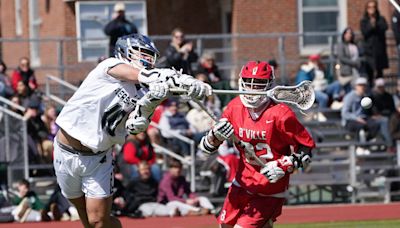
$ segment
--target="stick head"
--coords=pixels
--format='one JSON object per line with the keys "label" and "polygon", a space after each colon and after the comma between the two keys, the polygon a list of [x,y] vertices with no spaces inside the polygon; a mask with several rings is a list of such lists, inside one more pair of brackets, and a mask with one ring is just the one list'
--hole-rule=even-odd
{"label": "stick head", "polygon": [[311,84],[311,81],[304,81],[299,84],[295,86],[277,86],[273,89],[268,92],[270,97],[275,101],[289,104],[293,105],[302,110],[308,110],[314,103],[315,99],[315,95],[314,90]]}

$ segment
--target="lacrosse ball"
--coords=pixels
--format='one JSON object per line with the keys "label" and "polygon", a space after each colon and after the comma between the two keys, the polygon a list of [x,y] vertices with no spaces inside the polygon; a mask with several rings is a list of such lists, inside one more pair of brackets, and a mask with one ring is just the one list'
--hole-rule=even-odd
{"label": "lacrosse ball", "polygon": [[364,97],[363,99],[362,97],[361,104],[362,108],[367,109],[371,108],[372,106],[372,99],[368,97]]}

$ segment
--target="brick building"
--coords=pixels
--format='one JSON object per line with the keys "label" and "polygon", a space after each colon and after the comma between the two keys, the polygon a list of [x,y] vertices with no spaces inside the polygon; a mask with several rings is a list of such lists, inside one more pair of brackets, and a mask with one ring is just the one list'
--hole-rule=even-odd
{"label": "brick building", "polygon": [[[168,35],[173,28],[181,27],[189,34],[215,34],[224,33],[241,34],[230,40],[209,40],[203,43],[203,48],[217,48],[224,49],[225,53],[218,55],[219,61],[231,66],[237,66],[249,59],[258,59],[265,60],[274,58],[284,65],[280,73],[285,74],[287,81],[293,76],[299,63],[311,53],[329,54],[328,38],[321,37],[311,38],[296,36],[300,32],[327,31],[339,34],[345,27],[350,26],[358,31],[366,0],[328,0],[324,1],[302,0],[191,0],[133,0],[126,3],[141,3],[145,5],[145,10],[142,29],[150,35]],[[76,41],[82,25],[79,14],[78,5],[85,3],[93,5],[107,3],[113,4],[115,1],[35,0],[1,0],[0,5],[0,34],[3,39],[1,43],[1,56],[11,68],[16,66],[20,57],[25,56],[31,57],[33,65],[41,82],[47,73],[62,76],[67,80],[75,83],[81,80],[95,64],[95,61],[83,61],[80,43]],[[388,1],[379,0],[379,7],[382,15],[386,17],[389,24],[393,8]],[[397,55],[393,48],[393,41],[389,39],[389,53],[391,57]],[[168,37],[164,41],[156,42],[162,52],[168,42]],[[390,61],[391,69],[385,73],[395,72],[395,61]],[[39,40],[42,42],[26,42],[28,38]],[[57,41],[61,37],[69,37],[61,43]],[[231,75],[236,75],[237,69]]]}
{"label": "brick building", "polygon": [[[65,67],[62,74],[65,79],[72,82],[79,82],[96,63],[92,61],[79,61],[79,44],[76,40],[79,28],[77,17],[77,8],[78,3],[100,4],[109,3],[113,5],[116,1],[101,1],[97,0],[87,1],[59,0],[55,1],[45,0],[0,0],[0,35],[2,39],[1,46],[1,57],[12,69],[17,66],[20,57],[29,56],[38,78],[42,83],[46,74],[60,75],[60,60]],[[137,2],[145,4],[146,13],[145,24],[148,35],[169,35],[173,28],[180,27],[190,34],[219,33],[223,32],[221,22],[221,3],[227,1],[201,0],[186,1],[182,0],[133,0],[124,2],[128,4]],[[68,37],[61,44],[58,40],[63,37]],[[36,40],[28,43],[28,38]],[[62,47],[62,52],[59,52],[58,46]]]}
{"label": "brick building", "polygon": [[[285,75],[291,80],[294,76],[299,64],[306,59],[309,54],[320,53],[326,56],[330,53],[328,40],[310,40],[308,46],[306,40],[293,33],[312,32],[321,32],[328,31],[337,33],[341,33],[346,27],[350,26],[356,31],[360,31],[360,19],[362,18],[367,0],[333,0],[319,1],[297,0],[279,0],[257,1],[257,4],[249,4],[249,1],[243,0],[234,0],[232,10],[232,32],[237,34],[256,33],[274,34],[275,33],[292,33],[284,37],[284,55],[287,62]],[[269,38],[249,39],[238,39],[233,41],[236,52],[234,61],[238,62],[242,62],[250,58],[261,59],[265,59],[276,58],[279,63],[280,57],[278,36]],[[378,0],[379,9],[381,14],[385,17],[389,25],[391,24],[391,16],[394,8],[388,1]],[[389,28],[388,33],[388,53],[390,58],[396,58],[397,54],[394,48],[394,41],[391,37],[391,29]],[[393,59],[390,63],[391,69],[387,69],[386,73],[395,72],[397,67],[397,61]],[[321,26],[325,24],[327,28]],[[335,43],[336,37],[333,37]]]}

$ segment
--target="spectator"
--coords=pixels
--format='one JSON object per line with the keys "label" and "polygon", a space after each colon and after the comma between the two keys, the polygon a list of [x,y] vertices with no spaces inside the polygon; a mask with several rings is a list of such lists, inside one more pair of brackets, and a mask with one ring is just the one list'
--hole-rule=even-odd
{"label": "spectator", "polygon": [[324,91],[327,86],[327,81],[325,78],[321,63],[320,62],[320,57],[318,54],[316,54],[309,56],[309,60],[306,64],[302,64],[296,76],[296,85],[306,80],[311,81],[315,90],[315,98],[320,108],[326,108],[328,105],[329,97]]}
{"label": "spectator", "polygon": [[118,38],[123,36],[125,35],[129,35],[138,32],[136,26],[125,18],[125,4],[121,2],[119,2],[115,4],[114,9],[114,13],[111,21],[105,26],[104,31],[106,35],[110,36],[109,47],[109,56],[112,57],[114,56],[114,51],[116,42]]}
{"label": "spectator", "polygon": [[375,80],[375,84],[372,95],[372,98],[374,106],[374,114],[384,116],[389,118],[396,110],[393,98],[393,96],[385,90],[385,81],[383,78],[379,78]]}
{"label": "spectator", "polygon": [[25,57],[22,57],[19,64],[18,68],[13,72],[11,80],[12,88],[13,86],[14,91],[17,91],[18,82],[22,81],[30,91],[32,91],[36,90],[38,86],[36,80],[34,72],[34,70],[30,68],[30,62],[29,58]]}
{"label": "spectator", "polygon": [[400,105],[399,103],[396,107],[396,112],[391,115],[389,125],[390,135],[392,136],[393,140],[397,141],[400,140]]}
{"label": "spectator", "polygon": [[351,91],[351,82],[359,77],[359,69],[361,65],[358,48],[354,40],[355,37],[354,32],[351,27],[347,27],[342,34],[342,42],[338,44],[337,49],[337,60],[336,70],[337,80],[330,84],[327,89],[327,94],[331,96],[333,100],[339,101],[342,100],[343,96]]}
{"label": "spectator", "polygon": [[400,81],[399,78],[397,81],[397,85],[395,94],[393,94],[393,98],[395,105],[395,107],[398,107],[400,104]]}
{"label": "spectator", "polygon": [[129,135],[121,150],[123,155],[124,162],[128,164],[128,165],[123,172],[127,176],[131,179],[135,179],[139,176],[138,171],[138,166],[142,161],[146,161],[151,168],[151,172],[154,179],[158,182],[161,178],[161,170],[160,166],[156,162],[156,155],[150,142],[148,135],[144,132],[134,135]]}
{"label": "spectator", "polygon": [[[155,127],[151,125],[150,124],[147,130],[147,133],[151,142],[159,145],[161,144],[161,140],[160,131]],[[156,107],[151,118],[151,122],[158,124],[160,120],[161,116],[165,109],[165,101],[167,100],[164,100],[161,104]]]}
{"label": "spectator", "polygon": [[9,97],[11,97],[14,93],[14,91],[11,86],[11,83],[7,74],[6,73],[7,67],[5,63],[1,60],[0,61],[0,96]]}
{"label": "spectator", "polygon": [[211,203],[208,198],[202,196],[198,196],[194,193],[190,191],[189,184],[181,174],[182,168],[182,164],[177,160],[172,160],[169,165],[169,171],[165,173],[160,183],[159,187],[158,198],[158,202],[165,204],[173,201],[181,203],[177,205],[182,216],[186,215],[209,214],[215,208]]}
{"label": "spectator", "polygon": [[[60,221],[64,214],[68,215],[71,218],[75,215],[76,218],[77,214],[76,210],[62,194],[61,191],[60,187],[57,185],[50,197],[48,203],[44,206],[44,210],[42,210],[42,217],[48,217],[55,221]],[[48,212],[51,212],[51,216],[48,215]]]}
{"label": "spectator", "polygon": [[[362,98],[366,96],[367,88],[366,88],[368,83],[366,78],[362,77],[356,79],[354,89],[344,97],[344,102],[343,107],[341,112],[342,122],[346,129],[347,129],[351,132],[356,133],[359,141],[364,141],[372,139],[376,137],[378,133],[380,128],[380,124],[372,117],[372,113],[362,108],[360,103]],[[368,135],[365,138],[363,137],[364,133]]]}
{"label": "spectator", "polygon": [[174,137],[173,133],[184,135],[188,137],[191,137],[194,131],[191,127],[186,118],[184,114],[178,111],[178,104],[177,100],[169,99],[166,104],[166,109],[163,113],[160,119],[159,126],[161,130],[161,134],[166,140],[168,145],[176,152],[183,155],[188,155],[190,151],[190,145]]}
{"label": "spectator", "polygon": [[192,75],[193,73],[192,69],[191,64],[197,61],[198,55],[194,52],[193,47],[193,43],[185,40],[184,34],[183,30],[179,28],[175,28],[172,32],[172,40],[170,44],[167,48],[165,52],[167,64],[168,67],[173,67],[177,70],[183,69],[183,73]]}
{"label": "spectator", "polygon": [[158,188],[158,183],[152,176],[150,171],[150,167],[147,161],[141,161],[138,165],[139,176],[132,181],[127,188],[127,206],[125,207],[127,211],[134,211],[139,210],[144,217],[159,216],[177,216],[178,212],[175,205],[168,205],[161,204],[157,202]]}
{"label": "spectator", "polygon": [[361,31],[364,39],[363,46],[363,51],[366,58],[365,70],[368,76],[368,80],[372,88],[374,79],[377,78],[383,77],[383,69],[388,68],[388,57],[386,47],[386,38],[385,33],[388,28],[387,22],[380,14],[376,0],[369,0],[365,6],[365,12],[360,24]]}
{"label": "spectator", "polygon": [[28,107],[24,115],[25,118],[27,118],[27,124],[29,139],[31,146],[33,152],[36,146],[39,150],[38,152],[40,157],[36,157],[38,153],[32,152],[31,156],[31,160],[38,162],[42,161],[47,162],[52,162],[52,150],[44,150],[45,146],[47,149],[47,145],[52,145],[52,143],[47,143],[49,134],[45,125],[41,119],[41,117],[39,113],[40,101],[35,98],[31,99]]}
{"label": "spectator", "polygon": [[[398,10],[394,10],[392,16],[392,26],[393,33],[396,43],[398,58],[398,75],[400,78],[400,13]],[[398,0],[397,2],[399,2]]]}
{"label": "spectator", "polygon": [[220,82],[222,79],[221,75],[216,64],[215,63],[215,57],[214,53],[208,52],[206,52],[201,56],[200,61],[200,62],[197,68],[197,74],[202,73],[206,75],[209,82],[214,83]]}
{"label": "spectator", "polygon": [[14,205],[18,205],[12,212],[16,221],[23,222],[35,222],[44,220],[48,220],[48,218],[43,218],[42,220],[42,215],[41,211],[42,211],[44,207],[42,203],[35,192],[30,190],[30,184],[27,180],[23,179],[18,182],[18,191],[16,195],[12,200]]}
{"label": "spectator", "polygon": [[49,132],[48,138],[50,141],[54,141],[54,138],[59,128],[58,127],[55,122],[55,120],[57,117],[57,113],[56,108],[55,106],[50,104],[49,106],[48,104],[41,118],[46,127],[47,131],[48,132]]}
{"label": "spectator", "polygon": [[32,93],[32,92],[27,85],[24,84],[23,81],[19,81],[17,84],[17,88],[16,95],[17,95],[22,106],[26,108],[28,107],[31,100],[33,99],[40,100],[40,96],[39,98],[36,93]]}

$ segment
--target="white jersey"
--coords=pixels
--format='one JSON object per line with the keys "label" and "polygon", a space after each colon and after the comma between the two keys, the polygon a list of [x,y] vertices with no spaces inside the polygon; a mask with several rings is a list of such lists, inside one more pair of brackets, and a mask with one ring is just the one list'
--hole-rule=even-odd
{"label": "white jersey", "polygon": [[121,81],[111,76],[107,73],[109,69],[119,64],[125,64],[124,62],[115,58],[108,58],[102,62],[94,69],[90,72],[79,88],[69,100],[64,107],[56,120],[57,124],[72,137],[80,141],[82,145],[86,146],[96,152],[108,150],[115,144],[122,144],[125,140],[126,134],[125,123],[129,112],[117,126],[114,132],[114,136],[112,136],[103,128],[106,111],[118,107],[122,107],[133,106],[140,97],[143,96],[143,92],[136,89],[136,84],[130,81]]}

